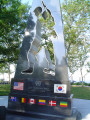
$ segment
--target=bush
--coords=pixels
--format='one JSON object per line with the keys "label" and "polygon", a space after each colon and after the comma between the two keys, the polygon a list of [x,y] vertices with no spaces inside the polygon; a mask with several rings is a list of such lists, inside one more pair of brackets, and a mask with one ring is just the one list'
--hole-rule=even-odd
{"label": "bush", "polygon": [[[72,81],[71,85],[82,85],[82,82],[78,82],[74,83]],[[83,85],[86,86],[90,86],[90,83],[85,83],[84,81]]]}

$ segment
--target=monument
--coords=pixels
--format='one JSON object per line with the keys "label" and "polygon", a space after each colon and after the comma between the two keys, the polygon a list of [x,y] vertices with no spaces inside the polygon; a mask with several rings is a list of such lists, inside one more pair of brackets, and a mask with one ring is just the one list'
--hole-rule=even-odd
{"label": "monument", "polygon": [[31,7],[30,14],[27,24],[27,28],[25,29],[25,33],[20,53],[17,65],[15,76],[11,83],[11,90],[9,96],[8,107],[8,111],[19,113],[25,113],[42,118],[51,120],[55,119],[58,120],[62,119],[69,120],[79,120],[79,116],[77,111],[73,111],[72,106],[72,100],[70,92],[70,83],[68,79],[68,74],[66,58],[65,51],[65,47],[62,22],[59,0],[33,0],[32,9]]}

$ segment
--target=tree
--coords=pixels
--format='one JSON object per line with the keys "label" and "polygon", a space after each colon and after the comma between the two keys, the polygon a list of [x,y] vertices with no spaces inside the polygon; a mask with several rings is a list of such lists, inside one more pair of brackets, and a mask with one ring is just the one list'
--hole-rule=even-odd
{"label": "tree", "polygon": [[87,63],[88,67],[87,72],[90,72],[90,62]]}
{"label": "tree", "polygon": [[41,33],[42,41],[44,41],[43,44],[40,45],[43,46],[49,51],[51,60],[52,60],[52,63],[55,64],[54,52],[53,45],[51,38],[52,37],[56,38],[57,36],[56,31],[54,29],[55,22],[54,19],[50,13],[51,12],[47,12],[50,10],[47,9],[46,15],[47,13],[47,17],[45,20],[41,15],[39,19],[42,26],[41,32],[42,31]]}
{"label": "tree", "polygon": [[85,64],[85,60],[86,61],[88,57],[87,52],[88,54],[88,47],[90,46],[88,37],[87,36],[88,31],[90,26],[89,25],[89,14],[90,16],[89,7],[89,0],[64,0],[64,3],[62,5],[62,10],[64,25],[64,29],[65,41],[67,56],[68,63],[70,70],[71,73],[73,74],[76,70],[80,68],[82,80],[82,86],[83,84],[82,69]]}
{"label": "tree", "polygon": [[[7,67],[9,72],[10,72],[9,70],[10,64],[16,63],[16,61],[17,61],[20,48],[20,46],[23,33],[24,35],[24,30],[26,26],[26,22],[28,17],[28,12],[30,7],[26,4],[22,4],[21,1],[22,0],[0,0],[0,64],[2,67],[0,68]],[[3,65],[3,66],[1,65],[2,63]]]}
{"label": "tree", "polygon": [[[3,81],[4,79],[4,75],[5,71],[4,64],[0,64],[0,74],[3,75]],[[1,79],[1,78],[0,77],[0,79]]]}

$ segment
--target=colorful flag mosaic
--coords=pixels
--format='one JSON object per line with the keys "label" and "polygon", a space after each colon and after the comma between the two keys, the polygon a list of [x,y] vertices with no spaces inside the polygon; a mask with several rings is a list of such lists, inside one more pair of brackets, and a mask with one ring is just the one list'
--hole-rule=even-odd
{"label": "colorful flag mosaic", "polygon": [[46,100],[43,100],[39,99],[39,105],[46,105]]}
{"label": "colorful flag mosaic", "polygon": [[26,98],[22,98],[21,101],[21,103],[26,103]]}
{"label": "colorful flag mosaic", "polygon": [[24,90],[24,83],[22,82],[14,82],[14,84],[13,89],[16,90]]}
{"label": "colorful flag mosaic", "polygon": [[29,100],[30,105],[31,104],[35,104],[35,99],[31,98]]}
{"label": "colorful flag mosaic", "polygon": [[60,102],[60,107],[68,107],[68,103],[66,102]]}
{"label": "colorful flag mosaic", "polygon": [[49,106],[56,106],[56,101],[49,100]]}
{"label": "colorful flag mosaic", "polygon": [[67,85],[65,84],[54,84],[54,93],[61,93],[66,94],[67,90]]}
{"label": "colorful flag mosaic", "polygon": [[13,97],[9,98],[12,99],[10,100],[16,102],[17,101],[17,97]]}

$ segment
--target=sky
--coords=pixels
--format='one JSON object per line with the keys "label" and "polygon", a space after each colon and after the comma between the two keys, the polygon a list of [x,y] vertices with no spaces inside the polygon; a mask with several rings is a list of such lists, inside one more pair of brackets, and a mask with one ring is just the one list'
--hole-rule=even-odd
{"label": "sky", "polygon": [[29,5],[31,5],[33,0],[21,0],[22,3],[29,3]]}
{"label": "sky", "polygon": [[[24,3],[27,3],[28,1],[29,5],[31,5],[33,0],[21,0],[23,4]],[[65,0],[60,0],[60,4],[61,3]]]}

